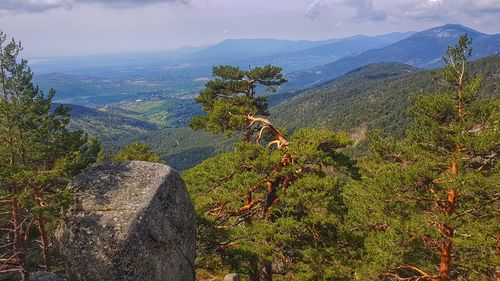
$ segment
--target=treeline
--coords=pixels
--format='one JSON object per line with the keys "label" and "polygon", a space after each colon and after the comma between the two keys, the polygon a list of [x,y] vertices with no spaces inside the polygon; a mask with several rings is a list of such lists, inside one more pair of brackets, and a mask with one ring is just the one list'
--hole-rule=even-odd
{"label": "treeline", "polygon": [[[383,133],[393,135],[402,138],[411,119],[407,112],[412,103],[409,97],[432,94],[439,90],[444,90],[442,85],[433,79],[432,71],[425,71],[398,63],[381,63],[367,66],[353,71],[324,85],[300,92],[286,94],[280,93],[269,95],[270,117],[276,125],[287,128],[291,132],[301,128],[315,128],[333,130],[345,130],[354,135],[357,142],[354,151],[357,154],[365,149],[365,130],[381,129]],[[81,120],[75,125],[83,130],[99,137],[106,151],[113,154],[132,142],[139,141],[149,144],[150,148],[170,165],[179,170],[183,170],[193,167],[209,157],[231,150],[235,139],[229,139],[225,136],[189,130],[188,128],[165,128],[154,131],[121,134],[113,137],[108,136],[101,138],[108,133],[105,127],[113,125],[102,122],[97,133],[88,126],[78,126],[87,120]],[[499,98],[500,94],[498,86],[500,79],[499,73],[500,55],[495,55],[468,63],[467,67],[471,75],[482,75],[482,86],[478,94],[481,99]]]}
{"label": "treeline", "polygon": [[[231,66],[214,67],[214,78],[196,100],[206,114],[192,120],[192,128],[217,133],[231,134],[242,139],[234,151],[218,155],[185,172],[183,176],[194,201],[198,218],[197,268],[200,279],[208,279],[232,271],[242,274],[245,280],[437,280],[495,280],[497,261],[499,195],[500,101],[481,90],[481,76],[471,75],[467,61],[471,55],[470,40],[465,34],[443,57],[447,67],[435,73],[425,72],[397,77],[390,86],[400,85],[388,94],[383,91],[389,85],[379,85],[380,77],[387,76],[387,72],[378,73],[374,65],[351,74],[369,76],[365,85],[352,85],[349,75],[339,82],[347,96],[339,97],[335,101],[347,103],[356,95],[364,95],[366,99],[352,107],[352,112],[336,112],[321,100],[306,100],[313,95],[305,95],[283,105],[282,125],[296,124],[290,137],[263,116],[268,114],[266,98],[254,95],[257,84],[272,88],[285,82],[279,68],[270,65],[245,71]],[[367,153],[355,160],[344,153],[353,142],[348,134],[322,129],[302,128],[344,120],[344,114],[370,116],[369,110],[385,110],[394,118],[383,123],[397,122],[397,127],[408,127],[398,138],[385,134],[398,132],[392,129],[370,132]],[[427,92],[412,96],[410,101],[399,104],[408,89],[421,89]],[[381,100],[388,104],[370,104],[370,95],[388,95]],[[402,109],[405,104],[411,104],[408,119]],[[311,104],[303,106],[288,107],[301,102]],[[416,72],[402,65],[400,70]],[[353,124],[342,124],[347,129]]]}
{"label": "treeline", "polygon": [[[498,78],[498,56],[492,57],[487,63],[467,64],[471,54],[470,41],[465,35],[443,56],[447,66],[436,73],[424,72],[399,64],[374,65],[355,71],[335,82],[316,89],[320,94],[303,94],[279,107],[279,125],[292,129],[290,133],[271,121],[267,97],[257,93],[261,88],[272,92],[286,81],[279,68],[271,65],[244,70],[230,66],[214,66],[212,79],[196,99],[205,114],[192,119],[190,125],[199,138],[187,138],[187,129],[163,130],[147,137],[152,146],[134,142],[110,158],[114,161],[140,160],[163,162],[151,149],[170,155],[184,166],[214,154],[219,154],[182,174],[194,202],[198,218],[197,275],[201,280],[219,277],[230,271],[242,274],[244,280],[494,280],[499,227],[498,222],[499,198],[500,104],[496,82]],[[2,32],[0,41],[0,277],[26,279],[30,272],[41,270],[64,271],[57,259],[57,245],[51,237],[58,224],[59,214],[71,199],[71,192],[64,187],[73,176],[103,161],[103,154],[99,142],[81,131],[69,130],[69,108],[51,107],[54,91],[45,94],[32,84],[32,74],[25,61],[18,58],[22,46],[14,41],[8,42]],[[383,129],[369,133],[366,153],[354,159],[348,153],[354,143],[348,133],[328,130],[332,128],[348,129],[359,125],[357,116],[374,121],[372,125]],[[344,94],[332,99],[345,105],[339,107],[324,96],[339,86]],[[474,73],[488,73],[483,78]],[[408,92],[413,92],[412,98],[407,100]]]}
{"label": "treeline", "polygon": [[[30,273],[42,270],[64,274],[63,262],[59,256],[54,234],[60,221],[61,212],[67,207],[72,198],[72,191],[65,187],[75,175],[95,166],[105,159],[99,141],[90,137],[81,130],[70,130],[70,108],[52,103],[55,91],[51,89],[46,95],[32,83],[33,76],[27,61],[18,57],[22,49],[21,44],[13,40],[9,41],[4,33],[0,32],[0,280],[28,280]],[[163,162],[158,156],[150,151],[148,145],[133,143],[111,157],[111,161],[142,160],[156,162]]]}
{"label": "treeline", "polygon": [[[270,117],[277,125],[285,127],[291,131],[306,127],[313,128],[346,130],[356,135],[356,153],[364,149],[364,142],[358,145],[360,140],[365,138],[364,132],[368,129],[382,129],[384,133],[402,137],[410,120],[406,110],[411,104],[408,96],[431,94],[440,89],[440,84],[433,82],[432,71],[425,71],[399,63],[379,63],[360,68],[321,86],[293,93],[278,93],[269,96]],[[116,153],[132,142],[137,141],[147,143],[154,152],[175,169],[184,170],[193,167],[209,157],[231,150],[234,139],[229,139],[224,136],[192,131],[185,127],[175,128],[166,128],[164,123],[158,122],[157,127],[147,122],[150,117],[165,111],[170,115],[181,114],[184,123],[195,111],[184,109],[185,103],[173,103],[169,101],[156,102],[128,103],[105,107],[99,110],[69,104],[71,111],[70,129],[82,130],[100,140],[105,151],[110,155]],[[471,75],[480,74],[483,78],[479,96],[483,98],[500,97],[498,65],[500,61],[500,55],[494,55],[468,64]],[[190,109],[200,107],[189,105]]]}
{"label": "treeline", "polygon": [[[384,133],[402,137],[411,119],[406,111],[411,104],[410,96],[428,95],[440,91],[446,91],[444,85],[435,80],[434,71],[425,71],[400,63],[379,63],[362,67],[323,85],[304,91],[299,95],[282,103],[271,110],[273,120],[292,130],[307,127],[348,130],[365,125],[372,129],[381,129]],[[495,55],[480,59],[467,64],[468,72],[472,75],[482,75],[482,86],[478,93],[480,99],[496,98],[500,97],[500,75],[499,71],[500,55]]]}
{"label": "treeline", "polygon": [[54,264],[52,259],[55,249],[52,234],[59,221],[59,212],[71,198],[71,194],[65,187],[72,177],[90,167],[102,157],[99,141],[90,138],[81,131],[71,131],[67,129],[70,120],[68,108],[61,106],[51,108],[54,91],[45,94],[33,85],[31,72],[26,61],[17,58],[22,49],[21,44],[14,41],[8,41],[4,33],[0,32],[0,243],[0,278],[13,276],[26,280],[30,272],[40,269],[51,270]]}

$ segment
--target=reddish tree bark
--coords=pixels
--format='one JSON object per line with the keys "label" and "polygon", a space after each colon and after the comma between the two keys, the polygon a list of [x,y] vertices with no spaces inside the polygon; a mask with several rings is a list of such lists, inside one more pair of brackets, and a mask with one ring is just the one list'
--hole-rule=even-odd
{"label": "reddish tree bark", "polygon": [[[452,239],[454,234],[454,230],[452,227],[445,224],[440,224],[438,227],[440,232],[442,233],[445,239],[441,247],[440,252],[439,280],[440,281],[448,281],[450,269],[452,248],[453,244]],[[450,189],[446,191],[447,195],[447,203],[443,211],[448,216],[452,215],[455,209],[455,204],[457,193],[455,189]],[[458,175],[459,170],[457,158],[458,157],[454,156],[451,169],[452,176]],[[458,153],[460,150],[457,145],[455,148],[455,153]]]}
{"label": "reddish tree bark", "polygon": [[441,258],[439,270],[439,280],[442,281],[448,281],[449,279],[449,274],[451,258],[452,244],[452,242],[450,238],[446,238],[444,242],[440,252]]}

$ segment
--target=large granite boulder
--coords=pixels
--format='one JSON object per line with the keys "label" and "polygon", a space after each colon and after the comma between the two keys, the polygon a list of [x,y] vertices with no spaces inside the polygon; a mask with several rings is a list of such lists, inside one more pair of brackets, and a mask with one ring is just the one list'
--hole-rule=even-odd
{"label": "large granite boulder", "polygon": [[66,264],[67,276],[70,281],[111,280],[151,280],[174,281],[194,280],[195,276],[194,264],[195,252],[195,218],[193,206],[182,180],[176,172],[166,165],[139,161],[121,163],[105,164],[77,176],[68,187],[75,191],[74,202],[66,213],[64,220],[56,235]]}
{"label": "large granite boulder", "polygon": [[240,275],[235,273],[230,273],[232,274],[228,274],[224,277],[223,281],[241,281]]}
{"label": "large granite boulder", "polygon": [[42,271],[38,271],[38,272],[31,273],[28,279],[28,281],[64,281],[64,279],[55,274],[56,273]]}

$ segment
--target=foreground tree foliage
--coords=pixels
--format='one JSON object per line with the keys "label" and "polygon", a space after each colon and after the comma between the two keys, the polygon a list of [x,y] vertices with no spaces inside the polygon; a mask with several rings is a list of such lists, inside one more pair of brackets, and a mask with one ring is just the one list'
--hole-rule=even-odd
{"label": "foreground tree foliage", "polygon": [[55,93],[52,89],[46,96],[32,83],[32,73],[27,65],[27,61],[17,59],[22,47],[14,41],[7,42],[4,34],[0,32],[0,215],[0,277],[4,274],[20,274],[23,280],[27,278],[30,271],[42,269],[51,270],[50,252],[53,248],[51,235],[56,224],[60,208],[65,205],[71,194],[64,188],[71,177],[85,169],[97,161],[100,154],[100,146],[98,142],[89,138],[80,131],[68,131],[69,110],[61,106],[51,110],[52,99]]}
{"label": "foreground tree foliage", "polygon": [[[349,261],[355,254],[350,251],[350,244],[355,243],[355,239],[341,227],[345,210],[340,196],[346,177],[357,174],[351,160],[337,151],[352,142],[346,134],[308,129],[302,129],[293,134],[288,147],[282,151],[268,149],[255,144],[245,143],[237,143],[235,152],[222,154],[208,160],[185,173],[184,178],[194,200],[199,221],[198,267],[212,269],[216,266],[222,268],[230,266],[235,270],[243,271],[256,280],[269,280],[272,274],[276,280],[334,280],[334,278],[348,278],[351,273]],[[292,163],[284,167],[282,159],[293,155]]]}
{"label": "foreground tree foliage", "polygon": [[121,162],[125,161],[136,160],[152,162],[161,163],[165,163],[161,158],[150,150],[148,145],[138,142],[134,142],[127,146],[121,151],[111,157],[111,160],[117,162]]}
{"label": "foreground tree foliage", "polygon": [[498,184],[500,180],[498,158],[500,134],[500,100],[481,100],[476,98],[481,79],[477,77],[469,77],[465,65],[471,54],[470,41],[464,34],[455,47],[450,47],[444,59],[447,65],[438,78],[445,87],[445,91],[433,95],[416,97],[414,105],[410,110],[413,121],[407,132],[407,137],[401,141],[373,135],[370,152],[361,163],[363,178],[361,182],[351,183],[344,194],[349,211],[349,224],[361,236],[365,237],[366,254],[357,274],[361,280],[494,280],[497,257],[499,195]]}
{"label": "foreground tree foliage", "polygon": [[296,131],[289,140],[267,119],[257,116],[267,114],[266,97],[255,97],[255,87],[257,83],[269,86],[278,85],[284,82],[279,67],[268,66],[245,71],[229,66],[214,67],[215,80],[208,82],[205,89],[196,100],[207,114],[193,119],[191,127],[212,132],[241,135],[245,141],[237,144],[234,152],[222,154],[206,161],[185,173],[183,177],[194,199],[199,222],[198,260],[196,266],[212,271],[230,268],[249,275],[251,280],[322,280],[349,279],[352,273],[349,262],[356,253],[350,251],[350,246],[358,241],[341,227],[345,210],[340,194],[346,178],[358,176],[353,161],[341,153],[341,149],[352,143],[347,134],[313,129],[304,129]]}

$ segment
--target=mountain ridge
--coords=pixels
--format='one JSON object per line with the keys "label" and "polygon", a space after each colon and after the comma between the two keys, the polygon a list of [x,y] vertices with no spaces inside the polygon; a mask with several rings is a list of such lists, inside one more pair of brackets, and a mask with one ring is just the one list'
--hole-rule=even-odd
{"label": "mountain ridge", "polygon": [[[304,127],[310,127],[337,130],[351,130],[366,125],[368,129],[380,128],[386,133],[401,136],[409,119],[406,110],[412,102],[407,98],[411,95],[431,94],[441,87],[436,83],[428,83],[433,80],[432,70],[425,70],[397,62],[384,62],[367,65],[354,70],[322,85],[301,91],[291,99],[286,100],[271,109],[271,119],[276,121],[277,126],[286,126],[289,130],[293,130]],[[471,62],[467,66],[472,74],[480,74],[483,78],[483,86],[480,91],[481,98],[500,98],[500,89],[495,85],[500,85],[500,55],[497,54]],[[302,118],[297,118],[298,114]]]}
{"label": "mountain ridge", "polygon": [[447,24],[418,32],[404,39],[397,42],[381,48],[368,50],[358,55],[349,57],[345,57],[334,62],[304,70],[288,74],[289,83],[283,89],[290,91],[307,88],[335,78],[351,70],[367,64],[392,61],[399,62],[422,68],[430,69],[442,66],[441,56],[445,53],[448,46],[454,44],[460,35],[468,32],[473,40],[473,60],[500,52],[500,34],[496,34],[490,35],[476,31],[462,25],[456,24]]}

